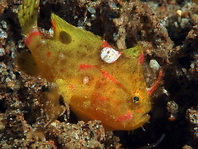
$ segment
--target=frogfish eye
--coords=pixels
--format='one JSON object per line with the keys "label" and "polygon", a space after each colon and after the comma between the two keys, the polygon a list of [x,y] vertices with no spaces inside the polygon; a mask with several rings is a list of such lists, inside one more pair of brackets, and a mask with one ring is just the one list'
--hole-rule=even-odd
{"label": "frogfish eye", "polygon": [[139,97],[135,96],[133,98],[133,102],[135,102],[135,103],[139,101],[141,99]]}

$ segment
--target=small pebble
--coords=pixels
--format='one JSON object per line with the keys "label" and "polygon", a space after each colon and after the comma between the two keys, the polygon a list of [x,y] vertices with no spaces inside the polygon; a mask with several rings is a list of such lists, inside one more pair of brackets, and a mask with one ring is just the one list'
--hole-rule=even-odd
{"label": "small pebble", "polygon": [[90,7],[87,8],[88,10],[91,14],[95,14],[96,12],[96,10],[94,8]]}
{"label": "small pebble", "polygon": [[3,29],[7,29],[7,23],[3,20],[2,19],[1,24]]}
{"label": "small pebble", "polygon": [[195,125],[198,126],[198,110],[192,109],[194,108],[189,108],[186,113],[186,115],[190,123]]}
{"label": "small pebble", "polygon": [[192,147],[188,145],[185,145],[181,148],[184,149],[194,149]]}
{"label": "small pebble", "polygon": [[54,31],[51,27],[49,30],[49,33],[52,38],[54,35]]}
{"label": "small pebble", "polygon": [[5,54],[6,53],[4,48],[0,48],[0,56],[4,56]]}
{"label": "small pebble", "polygon": [[0,39],[4,39],[8,37],[6,32],[1,29],[0,30]]}
{"label": "small pebble", "polygon": [[150,68],[151,68],[156,71],[159,70],[160,66],[158,62],[156,60],[152,59],[151,59],[149,63]]}
{"label": "small pebble", "polygon": [[182,11],[181,10],[177,10],[176,13],[179,17],[180,16],[182,15]]}
{"label": "small pebble", "polygon": [[190,66],[193,70],[195,68],[195,64],[193,63],[191,63]]}
{"label": "small pebble", "polygon": [[189,26],[190,25],[189,22],[190,22],[189,19],[185,18],[183,18],[182,17],[181,22],[180,24],[181,28],[185,28]]}
{"label": "small pebble", "polygon": [[172,121],[176,120],[177,115],[179,107],[177,103],[173,101],[169,101],[167,104],[167,111],[168,111],[170,115],[169,116],[169,120]]}

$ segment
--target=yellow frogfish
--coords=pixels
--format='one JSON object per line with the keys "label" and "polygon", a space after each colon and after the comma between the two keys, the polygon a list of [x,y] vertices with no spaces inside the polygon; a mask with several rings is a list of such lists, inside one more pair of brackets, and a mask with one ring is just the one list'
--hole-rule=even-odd
{"label": "yellow frogfish", "polygon": [[19,9],[18,17],[23,33],[25,36],[25,43],[30,50],[38,67],[40,77],[44,78],[51,82],[55,83],[59,94],[63,96],[65,102],[68,103],[72,111],[82,120],[100,120],[107,130],[133,130],[140,127],[149,120],[150,116],[148,114],[151,108],[151,104],[149,92],[147,91],[142,69],[142,48],[138,46],[124,50],[120,50],[112,47],[100,37],[92,33],[76,27],[68,23],[53,13],[51,15],[51,20],[54,32],[53,37],[49,38],[41,33],[38,28],[37,23],[39,8],[39,0],[24,0]]}

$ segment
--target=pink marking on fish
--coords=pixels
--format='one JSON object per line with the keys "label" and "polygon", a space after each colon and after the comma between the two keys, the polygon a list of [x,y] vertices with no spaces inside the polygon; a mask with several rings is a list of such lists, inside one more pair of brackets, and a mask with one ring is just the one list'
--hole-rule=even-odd
{"label": "pink marking on fish", "polygon": [[56,25],[54,21],[51,21],[54,31],[56,30]]}
{"label": "pink marking on fish", "polygon": [[41,36],[42,35],[41,32],[40,32],[38,30],[31,32],[25,39],[25,44],[28,45],[30,44],[33,38],[33,37],[37,36]]}
{"label": "pink marking on fish", "polygon": [[138,60],[138,62],[141,64],[145,63],[144,62],[144,53],[143,52],[139,55]]}
{"label": "pink marking on fish", "polygon": [[96,66],[92,65],[82,64],[80,64],[79,68],[81,71],[94,68]]}
{"label": "pink marking on fish", "polygon": [[70,86],[69,84],[69,88],[72,90],[75,90],[75,86],[71,84]]}
{"label": "pink marking on fish", "polygon": [[103,40],[101,47],[103,48],[107,47],[112,48],[112,47],[107,41]]}
{"label": "pink marking on fish", "polygon": [[132,113],[130,112],[132,111],[128,111],[127,113],[121,116],[116,119],[116,122],[120,122],[128,120],[131,120],[133,117]]}
{"label": "pink marking on fish", "polygon": [[114,78],[112,77],[114,76],[112,76],[107,72],[101,69],[100,71],[102,74],[104,76],[114,83],[117,84],[119,84],[117,80]]}

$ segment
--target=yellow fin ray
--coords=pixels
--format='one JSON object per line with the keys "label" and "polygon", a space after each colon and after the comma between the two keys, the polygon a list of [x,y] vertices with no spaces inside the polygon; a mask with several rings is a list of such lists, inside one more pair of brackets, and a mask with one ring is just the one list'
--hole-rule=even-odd
{"label": "yellow fin ray", "polygon": [[39,10],[39,6],[40,0],[24,0],[22,5],[20,5],[19,10],[18,16],[19,20],[22,30],[23,34],[27,35],[29,33],[36,28],[37,28],[37,22]]}
{"label": "yellow fin ray", "polygon": [[123,51],[123,52],[126,57],[133,58],[137,59],[140,55],[143,50],[141,46],[137,46],[130,48]]}

